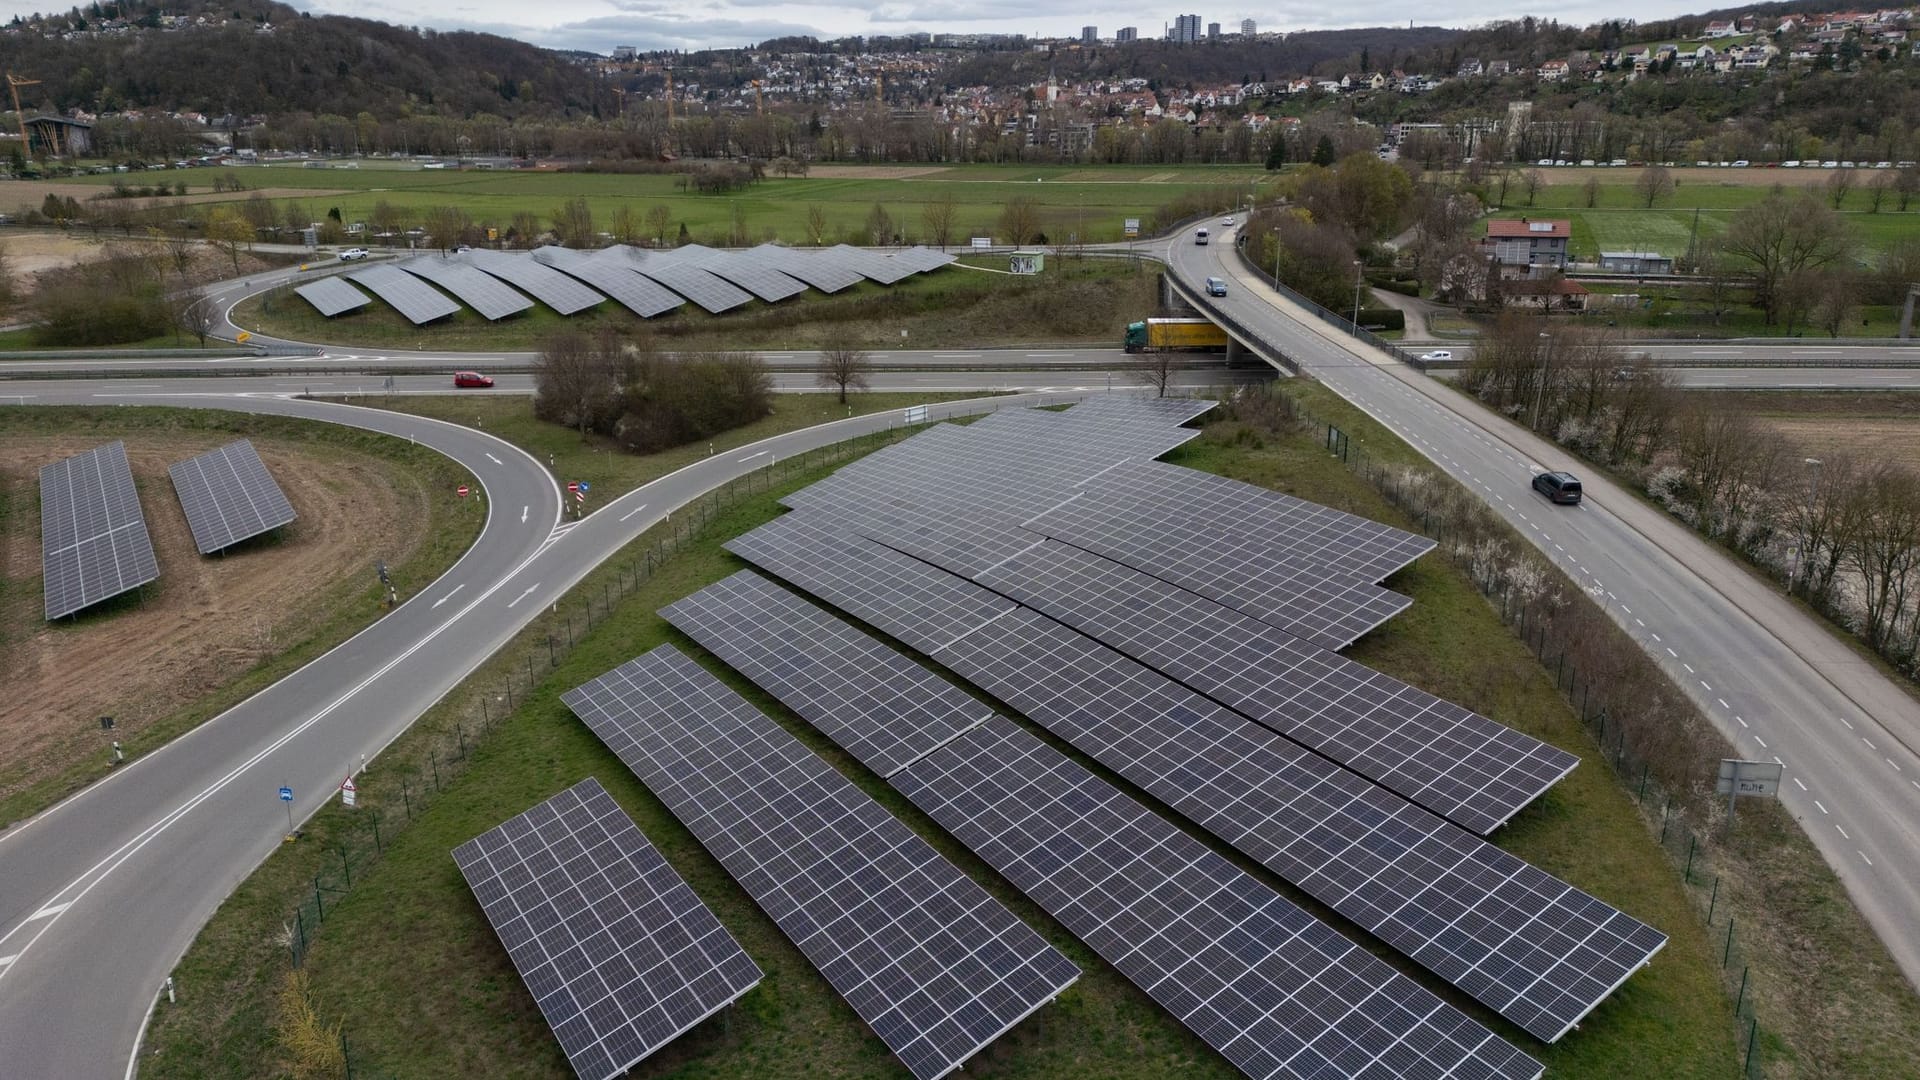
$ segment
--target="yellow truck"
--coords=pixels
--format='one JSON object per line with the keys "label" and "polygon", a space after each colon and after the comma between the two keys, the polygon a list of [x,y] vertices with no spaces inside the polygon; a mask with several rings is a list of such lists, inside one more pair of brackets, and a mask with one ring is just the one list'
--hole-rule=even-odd
{"label": "yellow truck", "polygon": [[1225,331],[1209,320],[1202,318],[1150,318],[1143,321],[1131,323],[1127,328],[1123,344],[1126,352],[1181,350],[1225,350],[1229,340]]}

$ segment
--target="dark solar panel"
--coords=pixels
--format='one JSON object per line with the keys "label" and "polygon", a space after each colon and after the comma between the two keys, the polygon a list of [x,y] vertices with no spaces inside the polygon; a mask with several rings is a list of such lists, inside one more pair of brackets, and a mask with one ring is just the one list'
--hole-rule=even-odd
{"label": "dark solar panel", "polygon": [[1023,608],[986,624],[933,658],[1072,744],[1543,1041],[1554,1042],[1664,946],[1666,935],[1281,737],[1216,705],[1050,619]]}
{"label": "dark solar panel", "polygon": [[878,252],[842,244],[826,250],[822,255],[832,260],[834,264],[856,272],[873,281],[890,285],[913,275],[914,271],[910,266],[893,260]]}
{"label": "dark solar panel", "polygon": [[466,261],[483,272],[514,285],[561,315],[575,314],[604,302],[605,296],[566,274],[535,260],[529,252],[497,252],[482,248],[454,255],[455,261]]}
{"label": "dark solar panel", "polygon": [[1185,425],[1215,407],[1217,402],[1205,399],[1172,397],[1152,397],[1141,394],[1125,394],[1110,393],[1084,399],[1066,410],[1064,415],[1076,417],[1098,416],[1123,418],[1128,420],[1172,426]]}
{"label": "dark solar panel", "polygon": [[916,273],[926,272],[941,268],[957,261],[957,256],[920,246],[916,246],[909,249],[895,253],[891,258],[909,267]]}
{"label": "dark solar panel", "polygon": [[581,252],[550,246],[537,249],[530,256],[538,263],[552,268],[600,291],[642,318],[650,318],[672,311],[686,303],[685,299],[651,279],[643,277],[624,266],[597,262]]}
{"label": "dark solar panel", "polygon": [[424,282],[392,265],[374,264],[347,272],[344,276],[367,287],[411,322],[418,325],[456,314],[459,310],[459,305]]}
{"label": "dark solar panel", "polygon": [[1540,1064],[1152,812],[1006,719],[994,718],[893,776],[891,783],[1245,1074],[1257,1078],[1314,1078],[1527,1080],[1542,1075]]}
{"label": "dark solar panel", "polygon": [[992,715],[991,709],[900,654],[751,571],[741,571],[661,610],[663,617],[841,745],[875,773],[886,777]]}
{"label": "dark solar panel", "polygon": [[296,286],[295,292],[310,303],[321,315],[329,318],[371,304],[371,298],[338,276],[327,276]]}
{"label": "dark solar panel", "polygon": [[892,815],[780,727],[671,646],[663,646],[563,695],[563,700],[641,779],[729,871],[918,1079],[941,1077],[1073,983],[1078,969]]}
{"label": "dark solar panel", "polygon": [[721,251],[696,245],[687,245],[673,250],[672,255],[682,261],[701,268],[749,292],[764,301],[775,302],[793,297],[806,291],[808,284],[785,273],[752,255]]}
{"label": "dark solar panel", "polygon": [[40,472],[44,612],[48,620],[65,616],[158,578],[159,570],[123,445],[117,441],[43,467]]}
{"label": "dark solar panel", "polygon": [[452,856],[575,1071],[582,1080],[611,1080],[760,983],[762,972],[598,782],[590,778],[454,849]]}
{"label": "dark solar panel", "polygon": [[719,314],[745,304],[754,299],[750,294],[714,274],[688,262],[681,261],[668,254],[649,253],[627,246],[617,246],[593,252],[587,259],[609,266],[621,267],[646,277],[675,292],[711,313]]}
{"label": "dark solar panel", "polygon": [[400,269],[439,285],[487,319],[493,321],[525,311],[533,307],[533,301],[511,288],[502,281],[471,266],[442,255],[426,255],[397,263]]}
{"label": "dark solar panel", "polygon": [[297,515],[249,441],[243,439],[169,467],[169,474],[199,551],[206,555],[292,522]]}
{"label": "dark solar panel", "polygon": [[819,253],[795,251],[769,243],[752,249],[746,254],[761,259],[772,268],[806,283],[821,292],[833,293],[865,281],[863,276],[852,270],[835,264]]}
{"label": "dark solar panel", "polygon": [[977,578],[981,584],[1081,631],[1450,820],[1484,836],[1500,826],[1578,765],[1578,757],[1323,649],[1311,646],[1240,613],[1095,555],[1050,540],[1010,558]]}

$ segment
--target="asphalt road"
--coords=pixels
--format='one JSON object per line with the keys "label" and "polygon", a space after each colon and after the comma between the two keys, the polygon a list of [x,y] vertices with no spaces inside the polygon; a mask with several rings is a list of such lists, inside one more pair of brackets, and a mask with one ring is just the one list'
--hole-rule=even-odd
{"label": "asphalt road", "polygon": [[[363,632],[264,691],[39,815],[0,834],[0,1076],[8,1080],[58,1080],[130,1076],[138,1032],[168,973],[222,900],[281,843],[289,821],[277,789],[291,786],[295,821],[316,811],[363,758],[371,760],[421,714],[587,572],[667,514],[704,492],[783,457],[901,422],[898,412],[852,418],[776,437],[702,461],[610,501],[580,522],[560,524],[561,495],[545,468],[507,443],[461,427],[394,413],[264,395],[212,394],[196,379],[197,397],[112,384],[41,384],[36,403],[196,405],[311,417],[413,438],[466,466],[480,481],[487,520],[479,541],[434,583],[398,582],[406,602]],[[1080,396],[1056,393],[931,406],[932,417]]]}
{"label": "asphalt road", "polygon": [[1529,479],[1536,470],[1572,466],[1566,454],[1440,383],[1385,357],[1282,299],[1239,265],[1228,237],[1209,247],[1173,242],[1165,249],[1169,263],[1196,294],[1205,275],[1224,276],[1234,283],[1228,297],[1210,303],[1284,349],[1312,375],[1381,422],[1481,498],[1582,586],[1684,689],[1743,757],[1786,764],[1781,795],[1910,981],[1920,982],[1920,703],[1771,588],[1675,522],[1599,476],[1583,475],[1586,502],[1578,508],[1555,507],[1532,493]]}
{"label": "asphalt road", "polygon": [[[1899,367],[1920,368],[1920,340],[1910,344],[1824,342],[1805,339],[1756,339],[1689,343],[1664,342],[1652,343],[1627,342],[1624,347],[1633,355],[1643,355],[1662,367],[1683,367],[1692,364],[1704,367],[1733,366],[1744,362],[1797,366],[1809,369],[1832,367],[1848,368]],[[1445,350],[1460,358],[1471,356],[1475,344],[1470,340],[1459,341],[1407,343],[1409,348],[1422,351]]]}
{"label": "asphalt road", "polygon": [[[1910,370],[1867,368],[1822,368],[1818,369],[1786,367],[1742,368],[1703,368],[1675,367],[1668,371],[1682,388],[1704,390],[1805,391],[1817,390],[1861,392],[1920,389],[1920,366]],[[1459,376],[1459,370],[1440,370],[1432,373],[1437,378],[1451,382]]]}

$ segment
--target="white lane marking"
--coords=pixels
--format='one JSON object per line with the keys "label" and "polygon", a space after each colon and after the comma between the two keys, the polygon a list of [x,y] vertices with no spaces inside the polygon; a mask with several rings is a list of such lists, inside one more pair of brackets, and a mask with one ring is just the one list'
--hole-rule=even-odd
{"label": "white lane marking", "polygon": [[1850,840],[1851,838],[1841,826],[1836,823],[1835,828],[1844,839]]}
{"label": "white lane marking", "polygon": [[1640,619],[1636,615],[1635,620],[1636,624],[1642,628],[1646,628],[1646,624]]}
{"label": "white lane marking", "polygon": [[1671,647],[1666,647],[1666,651],[1669,653],[1670,657],[1677,659],[1677,655]]}
{"label": "white lane marking", "polygon": [[1882,757],[1892,768],[1893,768],[1897,771],[1903,771],[1900,766],[1891,759]]}
{"label": "white lane marking", "polygon": [[430,607],[436,609],[450,600],[464,587],[464,583],[461,583],[440,599],[434,602]]}
{"label": "white lane marking", "polygon": [[503,464],[500,459],[496,457],[490,452],[486,452],[485,455],[490,460],[496,464]]}
{"label": "white lane marking", "polygon": [[1653,633],[1650,635],[1655,642],[1662,642],[1663,639],[1656,633]]}
{"label": "white lane marking", "polygon": [[1828,814],[1830,813],[1817,798],[1814,802],[1815,806],[1824,814]]}
{"label": "white lane marking", "polygon": [[0,957],[0,969],[14,962],[18,957],[18,953]]}
{"label": "white lane marking", "polygon": [[1768,747],[1762,738],[1756,735],[1754,737],[1756,743],[1764,749]]}
{"label": "white lane marking", "polygon": [[1877,747],[1866,738],[1862,737],[1861,741],[1871,750],[1877,751]]}
{"label": "white lane marking", "polygon": [[1740,723],[1743,729],[1750,729],[1750,725],[1740,716],[1736,715],[1735,717],[1736,721]]}
{"label": "white lane marking", "polygon": [[1695,674],[1695,670],[1691,666],[1690,664],[1683,662],[1683,668],[1690,674]]}
{"label": "white lane marking", "polygon": [[1863,851],[1856,849],[1856,853],[1870,868],[1874,865],[1871,859],[1867,857]]}
{"label": "white lane marking", "polygon": [[753,460],[758,457],[765,456],[769,451],[763,450],[739,459],[737,463],[742,463]]}
{"label": "white lane marking", "polygon": [[523,505],[523,509],[521,517],[521,522],[525,524],[528,519],[529,507]]}
{"label": "white lane marking", "polygon": [[56,915],[71,906],[71,901],[64,903],[47,905],[29,916],[25,921],[30,922]]}
{"label": "white lane marking", "polygon": [[1730,707],[1724,698],[1716,698],[1717,701],[1723,709],[1730,709]]}
{"label": "white lane marking", "polygon": [[646,509],[647,504],[643,503],[617,520],[620,522],[624,522]]}
{"label": "white lane marking", "polygon": [[1843,717],[1839,717],[1840,721],[1846,726],[1849,731],[1854,730],[1854,726]]}
{"label": "white lane marking", "polygon": [[1804,792],[1809,790],[1803,782],[1796,777],[1793,777],[1793,782]]}
{"label": "white lane marking", "polygon": [[507,605],[508,608],[512,608],[530,595],[539,587],[539,583],[535,583],[514,600]]}

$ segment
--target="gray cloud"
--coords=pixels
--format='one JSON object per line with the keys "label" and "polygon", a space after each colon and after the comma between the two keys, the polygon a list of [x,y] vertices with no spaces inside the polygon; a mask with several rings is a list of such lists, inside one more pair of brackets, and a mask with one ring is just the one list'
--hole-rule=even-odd
{"label": "gray cloud", "polygon": [[663,11],[605,16],[540,28],[523,29],[513,36],[542,46],[607,53],[616,45],[633,45],[642,49],[688,49],[740,47],[773,38],[791,36],[831,36],[814,26],[769,19],[727,19],[699,18]]}

